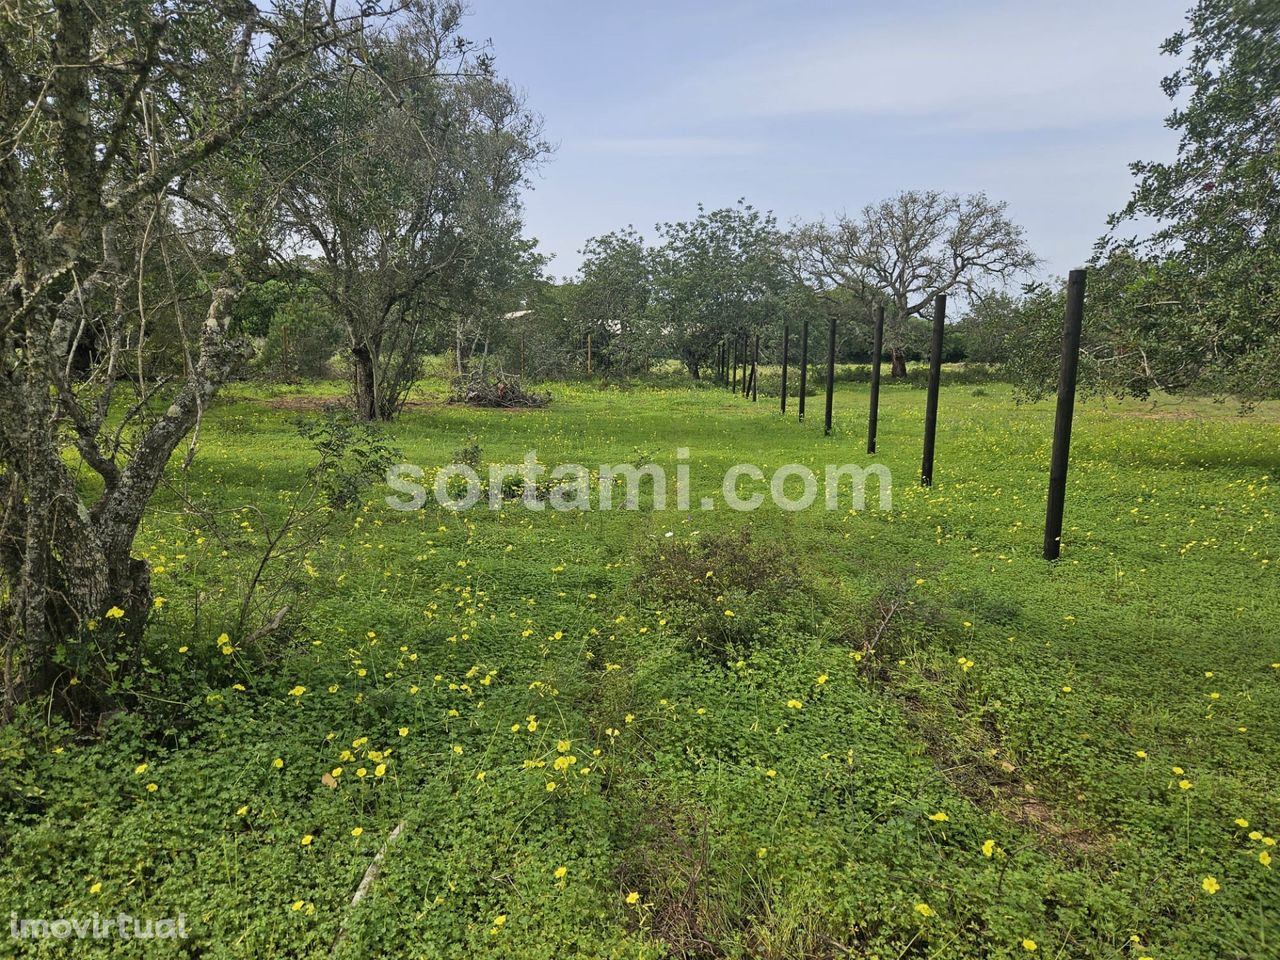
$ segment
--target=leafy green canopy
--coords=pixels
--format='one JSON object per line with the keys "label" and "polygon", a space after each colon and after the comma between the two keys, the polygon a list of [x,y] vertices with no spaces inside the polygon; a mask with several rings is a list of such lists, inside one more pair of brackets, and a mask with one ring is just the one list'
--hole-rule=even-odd
{"label": "leafy green canopy", "polygon": [[[1173,161],[1133,163],[1137,184],[1131,201],[1111,219],[1112,234],[1099,245],[1100,283],[1091,282],[1088,322],[1103,349],[1095,351],[1098,384],[1111,391],[1143,394],[1154,389],[1232,395],[1247,400],[1280,395],[1280,303],[1275,299],[1280,257],[1280,7],[1272,0],[1200,0],[1188,15],[1187,26],[1162,44],[1165,54],[1185,58],[1182,66],[1163,81],[1163,89],[1177,104],[1166,123],[1182,135]],[[1140,241],[1117,238],[1119,226],[1141,216],[1157,221],[1156,232]]]}

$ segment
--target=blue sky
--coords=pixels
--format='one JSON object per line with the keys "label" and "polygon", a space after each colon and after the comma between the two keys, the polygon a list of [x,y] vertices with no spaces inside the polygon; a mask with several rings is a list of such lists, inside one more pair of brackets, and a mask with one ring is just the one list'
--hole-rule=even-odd
{"label": "blue sky", "polygon": [[782,0],[612,2],[608,0],[473,0],[467,35],[491,40],[499,69],[523,90],[557,149],[526,196],[526,222],[560,277],[575,271],[584,239],[631,223],[649,237],[656,222],[690,217],[698,202],[719,207],[742,197],[786,221],[859,211],[863,205],[910,187],[984,193],[1005,201],[1050,275],[1086,261],[1109,213],[1123,205],[1130,191],[1129,161],[1172,157],[1177,141],[1163,123],[1170,106],[1158,83],[1175,65],[1158,46],[1182,24],[1185,4],[1179,0],[1030,0],[786,2]]}

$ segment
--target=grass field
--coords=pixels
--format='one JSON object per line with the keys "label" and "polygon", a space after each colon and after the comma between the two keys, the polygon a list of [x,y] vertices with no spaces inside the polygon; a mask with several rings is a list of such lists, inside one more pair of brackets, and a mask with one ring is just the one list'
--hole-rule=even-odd
{"label": "grass field", "polygon": [[[244,549],[225,548],[169,492],[162,494],[141,540],[164,599],[150,630],[142,707],[80,743],[33,716],[0,732],[0,904],[19,917],[185,915],[190,938],[148,944],[147,957],[914,957],[1280,958],[1280,404],[1246,416],[1214,403],[1085,405],[1077,416],[1062,562],[1039,559],[1053,409],[1015,403],[1004,386],[943,389],[935,485],[917,486],[924,393],[895,386],[883,395],[879,461],[893,471],[892,510],[531,512],[520,507],[401,513],[383,503],[384,487],[311,552],[290,633],[222,649],[261,518],[234,517]],[[866,387],[841,385],[834,432],[823,438],[819,397],[806,424],[717,390],[553,386],[554,403],[544,411],[469,411],[429,402],[413,407],[389,431],[406,459],[430,471],[473,442],[484,462],[518,462],[531,448],[545,464],[637,461],[674,465],[677,446],[689,448],[694,500],[715,493],[726,467],[864,463]],[[313,457],[291,423],[317,390],[238,390],[226,395],[202,426],[201,450],[184,484],[228,514],[278,516]],[[143,955],[143,945],[122,942],[0,940],[0,955]],[[371,860],[387,844],[377,881],[350,906]]]}

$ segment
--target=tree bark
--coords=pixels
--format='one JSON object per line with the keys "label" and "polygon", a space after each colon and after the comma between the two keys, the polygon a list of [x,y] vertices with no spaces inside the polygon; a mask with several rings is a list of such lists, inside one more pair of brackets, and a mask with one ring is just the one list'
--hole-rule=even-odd
{"label": "tree bark", "polygon": [[360,344],[352,348],[354,371],[354,384],[356,411],[357,417],[364,421],[373,421],[379,417],[376,393],[376,376],[374,359],[371,352],[367,346]]}
{"label": "tree bark", "polygon": [[[202,334],[199,358],[194,370],[160,418],[141,432],[123,468],[111,456],[99,463],[103,492],[91,505],[82,498],[76,478],[62,458],[58,410],[75,422],[75,401],[54,393],[63,356],[50,329],[57,304],[45,304],[32,311],[31,346],[23,363],[14,368],[0,402],[0,449],[10,470],[10,488],[0,516],[0,565],[12,591],[0,608],[0,628],[4,632],[5,714],[19,703],[46,696],[76,720],[94,716],[108,706],[108,675],[93,678],[104,682],[75,684],[56,654],[60,645],[89,637],[113,670],[136,668],[141,652],[140,642],[152,605],[148,563],[132,555],[132,545],[146,508],[178,443],[188,434],[241,354],[226,335],[231,308],[239,293],[238,285],[221,283],[215,288]],[[101,457],[95,442],[80,445],[87,458]],[[113,607],[121,614],[107,617]],[[81,665],[92,671],[92,660]]]}

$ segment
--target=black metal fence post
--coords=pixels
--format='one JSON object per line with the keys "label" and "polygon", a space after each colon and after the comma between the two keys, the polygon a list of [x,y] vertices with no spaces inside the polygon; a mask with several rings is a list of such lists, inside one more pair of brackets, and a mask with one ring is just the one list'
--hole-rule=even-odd
{"label": "black metal fence post", "polygon": [[940,383],[941,360],[947,296],[943,294],[937,294],[935,298],[935,307],[932,334],[926,408],[924,446],[921,476],[921,485],[927,487],[932,486],[937,422],[938,398]]}
{"label": "black metal fence post", "polygon": [[752,358],[751,375],[751,398],[754,403],[758,400],[758,371],[760,344],[760,335],[756,334],[754,340],[754,349]]}
{"label": "black metal fence post", "polygon": [[870,396],[867,451],[870,455],[876,453],[878,422],[878,413],[882,356],[884,320],[884,306],[877,306],[874,324]]}
{"label": "black metal fence post", "polygon": [[1086,276],[1086,270],[1076,269],[1069,274],[1062,340],[1060,373],[1051,460],[1046,522],[1043,551],[1045,560],[1058,560],[1060,553],[1071,433],[1076,390]]}
{"label": "black metal fence post", "polygon": [[829,329],[827,363],[825,420],[824,435],[830,435],[832,427],[833,400],[835,365],[836,320],[833,315],[829,321]]}
{"label": "black metal fence post", "polygon": [[784,323],[784,334],[782,356],[781,383],[781,408],[780,412],[784,415],[786,411],[787,395],[788,373],[789,331],[789,324]]}
{"label": "black metal fence post", "polygon": [[805,319],[802,326],[800,373],[798,408],[798,418],[799,422],[804,422],[807,390],[808,358],[809,332],[809,321]]}

